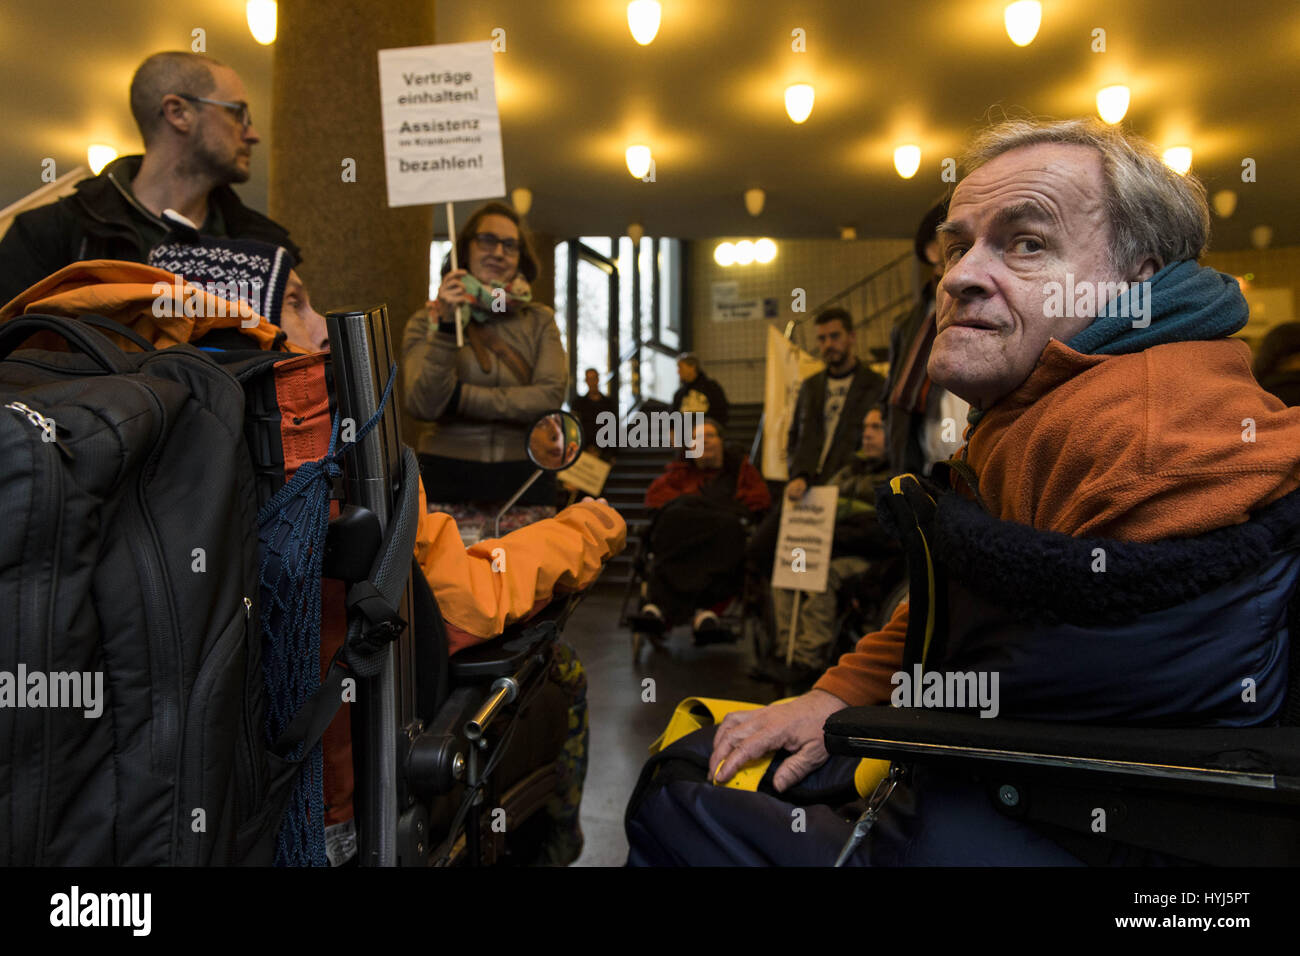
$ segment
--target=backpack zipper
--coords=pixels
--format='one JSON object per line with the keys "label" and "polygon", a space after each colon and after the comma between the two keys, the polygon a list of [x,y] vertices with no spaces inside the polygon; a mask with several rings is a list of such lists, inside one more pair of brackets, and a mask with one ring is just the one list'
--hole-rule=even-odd
{"label": "backpack zipper", "polygon": [[[264,791],[257,756],[266,750],[266,746],[262,741],[265,735],[264,727],[255,726],[254,715],[249,712],[252,695],[249,690],[250,678],[260,683],[263,679],[259,670],[253,667],[253,654],[261,650],[252,646],[252,638],[256,637],[255,624],[252,618],[253,602],[249,596],[243,596],[243,603],[245,620],[244,635],[246,650],[246,669],[242,709],[245,728],[246,756],[248,767],[248,778],[253,789],[241,810],[248,815],[236,823],[241,824],[251,817],[263,796]],[[257,687],[258,692],[263,688]]]}
{"label": "backpack zipper", "polygon": [[[32,633],[38,629],[30,626],[40,620],[39,631],[42,643],[43,665],[47,671],[52,660],[52,645],[54,637],[54,611],[59,575],[60,545],[62,529],[62,468],[48,442],[42,437],[40,445],[48,449],[43,455],[47,473],[45,481],[41,482],[46,491],[45,516],[51,520],[41,528],[49,530],[49,539],[52,543],[51,554],[51,576],[47,586],[45,608],[41,609],[28,605],[27,624],[20,624],[20,633]],[[47,822],[50,766],[49,758],[53,733],[53,710],[47,706],[42,713],[42,753],[36,827],[34,836],[35,844],[34,866],[44,866],[45,837]],[[42,434],[46,432],[45,422],[53,423],[53,419],[49,419],[23,406],[29,420],[41,419]],[[26,693],[26,688],[20,688],[18,693]],[[16,402],[6,406],[23,405]]]}
{"label": "backpack zipper", "polygon": [[[54,610],[59,578],[60,545],[62,529],[62,467],[51,449],[33,454],[34,465],[45,464],[45,476],[33,475],[33,486],[39,485],[45,491],[40,529],[42,535],[49,535],[51,564],[50,577],[45,588],[46,600],[42,609],[35,599],[24,604],[24,613],[18,621],[18,635],[38,635],[42,660],[39,666],[48,671],[52,656],[52,646],[54,635]],[[47,822],[50,766],[49,757],[53,733],[53,709],[46,706],[41,716],[41,757],[35,827],[31,835],[34,842],[33,866],[43,865]],[[39,447],[49,448],[52,443],[45,436],[54,432],[56,422],[18,400],[4,405],[17,413],[40,431]],[[18,693],[25,694],[27,688],[18,688]],[[40,588],[33,588],[38,598]]]}
{"label": "backpack zipper", "polygon": [[73,460],[74,456],[71,451],[58,436],[58,427],[54,418],[45,416],[24,403],[19,401],[8,402],[4,407],[19,413],[31,424],[40,430],[42,434],[42,444],[53,444],[65,459]]}
{"label": "backpack zipper", "polygon": [[[121,379],[134,385],[146,394],[159,412],[159,426],[152,435],[152,450],[139,474],[130,512],[132,536],[139,546],[133,549],[141,577],[145,623],[151,654],[150,665],[158,706],[154,711],[152,737],[157,770],[167,777],[175,772],[179,758],[178,751],[182,721],[182,663],[179,649],[181,630],[171,601],[167,575],[161,557],[163,551],[146,500],[146,486],[159,455],[161,438],[167,431],[167,415],[165,407],[151,389],[128,375]],[[174,787],[171,844],[176,847],[180,788]]]}

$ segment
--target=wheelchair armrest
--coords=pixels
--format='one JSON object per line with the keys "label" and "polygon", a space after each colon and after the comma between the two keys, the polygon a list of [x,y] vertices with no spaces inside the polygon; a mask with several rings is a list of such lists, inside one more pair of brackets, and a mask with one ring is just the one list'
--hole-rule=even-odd
{"label": "wheelchair armrest", "polygon": [[541,649],[542,645],[557,638],[558,629],[554,620],[533,618],[521,626],[517,624],[509,626],[501,636],[466,649],[451,657],[449,675],[452,686],[489,681],[516,673],[531,654]]}
{"label": "wheelchair armrest", "polygon": [[921,763],[943,762],[964,764],[968,768],[1069,771],[1103,775],[1134,784],[1223,792],[1226,788],[1240,796],[1300,803],[1300,727],[1210,728],[1164,728],[1088,725],[993,718],[934,710],[877,706],[844,709],[832,715],[825,724],[825,742],[829,753]]}

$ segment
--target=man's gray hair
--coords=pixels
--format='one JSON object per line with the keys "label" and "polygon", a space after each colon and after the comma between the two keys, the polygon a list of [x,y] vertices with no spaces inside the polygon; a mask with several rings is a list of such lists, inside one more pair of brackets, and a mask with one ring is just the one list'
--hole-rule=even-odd
{"label": "man's gray hair", "polygon": [[224,65],[208,56],[182,51],[170,51],[152,54],[137,68],[130,86],[130,108],[145,144],[149,145],[162,122],[162,98],[169,94],[186,94],[194,96],[206,96],[216,88],[216,81],[212,74],[211,67]]}
{"label": "man's gray hair", "polygon": [[1142,138],[1092,118],[1050,122],[1012,118],[981,131],[965,150],[962,161],[967,174],[1009,150],[1044,143],[1087,146],[1100,151],[1105,189],[1105,206],[1111,226],[1110,257],[1115,268],[1126,271],[1153,255],[1162,267],[1176,261],[1198,259],[1209,242],[1210,218],[1204,185],[1193,174],[1179,175],[1163,162],[1153,145]]}

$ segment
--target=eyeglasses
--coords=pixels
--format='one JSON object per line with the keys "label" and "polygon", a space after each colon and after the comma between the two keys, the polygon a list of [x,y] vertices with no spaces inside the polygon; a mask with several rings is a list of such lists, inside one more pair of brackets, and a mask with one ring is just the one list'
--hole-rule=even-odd
{"label": "eyeglasses", "polygon": [[182,93],[176,93],[182,98],[194,102],[221,106],[228,110],[242,125],[246,129],[252,125],[251,114],[249,106],[245,101],[233,102],[223,101]]}
{"label": "eyeglasses", "polygon": [[473,239],[480,251],[491,254],[499,244],[507,256],[514,256],[519,254],[521,246],[517,239],[503,239],[491,233],[477,233]]}

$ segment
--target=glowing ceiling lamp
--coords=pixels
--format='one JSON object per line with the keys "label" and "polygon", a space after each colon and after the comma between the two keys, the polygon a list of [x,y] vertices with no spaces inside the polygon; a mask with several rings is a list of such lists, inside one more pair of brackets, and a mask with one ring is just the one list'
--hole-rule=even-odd
{"label": "glowing ceiling lamp", "polygon": [[1221,218],[1230,218],[1237,208],[1238,196],[1234,190],[1224,189],[1215,193],[1212,199],[1214,210]]}
{"label": "glowing ceiling lamp", "polygon": [[1034,40],[1041,24],[1042,9],[1041,3],[1036,0],[1020,0],[1005,7],[1004,17],[1006,30],[1012,42],[1021,47],[1026,46]]}
{"label": "glowing ceiling lamp", "polygon": [[627,148],[625,156],[627,167],[632,176],[638,179],[645,177],[649,171],[652,160],[650,147],[643,145],[632,145]]}
{"label": "glowing ceiling lamp", "polygon": [[729,267],[735,263],[735,247],[733,243],[729,242],[722,242],[715,248],[714,255],[715,262],[722,267]]}
{"label": "glowing ceiling lamp", "polygon": [[277,35],[277,3],[273,0],[248,0],[246,7],[246,18],[251,34],[259,44],[268,45],[274,43]]}
{"label": "glowing ceiling lamp", "polygon": [[1119,85],[1114,85],[1099,90],[1096,96],[1096,105],[1099,116],[1107,123],[1112,125],[1117,124],[1124,118],[1130,105],[1131,93],[1127,86]]}
{"label": "glowing ceiling lamp", "polygon": [[894,165],[901,178],[908,179],[912,178],[918,171],[921,159],[921,151],[919,146],[907,143],[896,148],[894,152]]}
{"label": "glowing ceiling lamp", "polygon": [[777,254],[777,245],[771,238],[760,238],[754,244],[754,251],[755,261],[761,264],[769,264],[774,260]]}
{"label": "glowing ceiling lamp", "polygon": [[655,0],[634,0],[628,4],[627,15],[629,28],[636,42],[641,45],[648,45],[654,40],[660,27],[661,17],[661,4]]}
{"label": "glowing ceiling lamp", "polygon": [[805,122],[811,113],[814,104],[815,90],[810,84],[793,84],[785,90],[785,104],[787,113],[792,121],[797,124]]}
{"label": "glowing ceiling lamp", "polygon": [[749,240],[741,240],[735,244],[734,251],[734,260],[736,264],[746,266],[752,264],[755,259],[755,244]]}
{"label": "glowing ceiling lamp", "polygon": [[1184,175],[1190,170],[1192,163],[1192,149],[1187,146],[1176,146],[1168,149],[1163,153],[1162,158],[1166,165],[1179,174]]}
{"label": "glowing ceiling lamp", "polygon": [[93,174],[98,175],[106,165],[118,157],[118,151],[112,146],[100,144],[93,144],[88,147],[87,156],[88,164]]}

